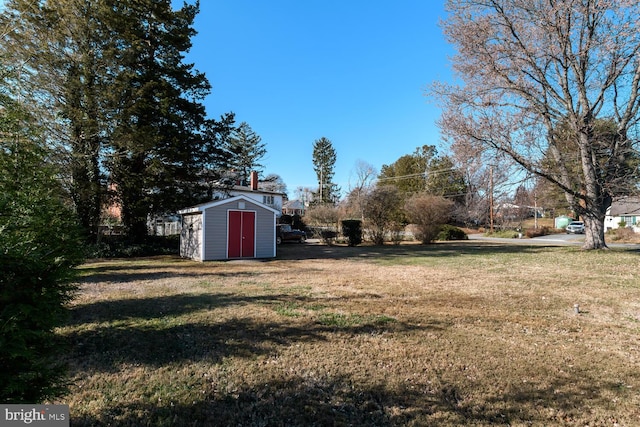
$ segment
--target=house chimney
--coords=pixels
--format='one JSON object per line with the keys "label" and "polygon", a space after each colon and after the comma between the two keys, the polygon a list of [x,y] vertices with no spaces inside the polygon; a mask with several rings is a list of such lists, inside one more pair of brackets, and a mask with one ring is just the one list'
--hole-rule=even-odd
{"label": "house chimney", "polygon": [[258,189],[258,173],[255,171],[251,171],[250,176],[250,187],[252,191],[257,191]]}

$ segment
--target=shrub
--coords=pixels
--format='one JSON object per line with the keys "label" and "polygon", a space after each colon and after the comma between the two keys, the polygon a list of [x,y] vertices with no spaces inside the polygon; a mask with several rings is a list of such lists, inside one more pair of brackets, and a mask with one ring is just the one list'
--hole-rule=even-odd
{"label": "shrub", "polygon": [[375,188],[365,196],[363,203],[363,212],[366,218],[366,227],[368,231],[368,235],[375,245],[383,245],[386,236],[394,225],[402,222],[402,215],[401,208],[402,198],[397,187],[386,185]]}
{"label": "shrub", "polygon": [[527,229],[525,232],[526,237],[531,238],[537,237],[544,236],[549,234],[549,227],[544,226],[536,229],[534,228]]}
{"label": "shrub", "polygon": [[342,233],[348,240],[348,246],[356,246],[362,243],[362,220],[350,219],[352,220],[342,220]]}
{"label": "shrub", "polygon": [[487,231],[483,234],[486,236],[500,238],[518,238],[520,233],[517,231],[510,229],[504,229],[502,230],[496,230],[493,232]]}
{"label": "shrub", "polygon": [[67,314],[66,305],[72,298],[75,287],[71,284],[75,266],[82,261],[82,242],[74,215],[62,200],[62,189],[54,177],[55,173],[45,162],[46,155],[26,140],[14,145],[3,140],[0,144],[0,226],[0,367],[0,401],[10,404],[23,403],[37,403],[64,393],[66,371],[56,355],[62,350],[53,329],[63,323]]}
{"label": "shrub", "polygon": [[448,221],[454,203],[442,197],[425,194],[417,194],[410,198],[405,205],[405,210],[410,221],[416,225],[417,230],[416,237],[424,243],[430,243],[436,239],[442,225]]}
{"label": "shrub", "polygon": [[338,210],[335,206],[328,204],[321,204],[313,206],[306,211],[305,218],[309,224],[313,225],[326,227],[327,226],[334,226],[338,224],[339,216]]}
{"label": "shrub", "polygon": [[162,255],[170,255],[179,253],[179,247],[180,235],[171,235],[169,236],[147,236],[142,243],[137,243],[134,242],[126,236],[103,236],[98,244],[92,245],[88,250],[87,256],[90,258],[123,258],[147,256]]}
{"label": "shrub", "polygon": [[611,231],[611,241],[622,241],[629,242],[636,241],[637,235],[632,228],[619,228]]}
{"label": "shrub", "polygon": [[468,235],[461,229],[457,227],[449,225],[445,225],[441,227],[439,234],[438,232],[437,240],[443,241],[458,240],[468,240]]}
{"label": "shrub", "polygon": [[321,230],[320,231],[320,235],[323,242],[329,245],[333,244],[338,234],[335,230],[327,229],[323,229]]}
{"label": "shrub", "polygon": [[400,244],[404,238],[404,236],[405,226],[401,223],[398,222],[394,222],[390,224],[389,228],[391,241],[392,241],[394,245],[400,245]]}
{"label": "shrub", "polygon": [[293,229],[304,230],[307,228],[306,224],[302,219],[300,215],[296,214],[292,216],[292,220],[291,224]]}

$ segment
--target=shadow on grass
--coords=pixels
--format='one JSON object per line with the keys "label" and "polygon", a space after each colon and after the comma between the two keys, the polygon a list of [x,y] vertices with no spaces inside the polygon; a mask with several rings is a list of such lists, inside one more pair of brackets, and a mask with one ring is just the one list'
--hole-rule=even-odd
{"label": "shadow on grass", "polygon": [[[436,389],[430,384],[422,384],[412,387],[392,388],[383,384],[358,384],[347,376],[320,378],[295,376],[288,379],[278,379],[249,388],[245,387],[231,393],[211,390],[190,405],[161,405],[132,403],[112,408],[108,413],[93,417],[75,417],[71,414],[73,425],[82,426],[120,425],[189,426],[195,425],[248,426],[361,426],[438,425],[449,426],[478,425],[582,425],[590,419],[585,407],[607,407],[608,402],[602,392],[613,385],[607,383],[597,388],[584,386],[576,389],[571,379],[558,379],[547,388],[537,389],[532,385],[483,401],[468,399],[456,385],[445,384]],[[557,392],[566,389],[577,390],[573,393]]]}
{"label": "shadow on grass", "polygon": [[[172,264],[170,269],[165,269],[167,265],[159,265],[151,263],[147,265],[137,266],[124,265],[116,266],[108,266],[84,268],[81,271],[82,276],[79,282],[88,284],[105,282],[118,283],[129,283],[139,281],[147,281],[169,279],[192,278],[200,278],[205,279],[219,277],[219,278],[230,277],[257,277],[261,273],[248,271],[241,272],[217,271],[213,269],[197,270],[192,262],[183,261],[179,260],[177,264]],[[208,264],[202,264],[203,267]]]}
{"label": "shadow on grass", "polygon": [[378,246],[359,246],[355,247],[341,246],[332,246],[316,244],[308,244],[294,247],[286,246],[278,248],[277,259],[305,260],[310,259],[389,259],[405,257],[456,257],[464,255],[478,255],[521,254],[532,254],[554,250],[575,250],[575,248],[562,248],[555,245],[545,245],[505,244],[471,241],[461,241],[459,242],[445,242],[427,245],[415,244],[390,245]]}
{"label": "shadow on grass", "polygon": [[262,303],[276,301],[289,295],[267,295],[247,296],[228,293],[216,294],[205,293],[201,294],[186,294],[172,295],[149,298],[133,298],[113,300],[106,300],[75,306],[70,309],[70,317],[67,324],[72,326],[95,322],[110,322],[122,320],[144,319],[148,320],[181,315],[203,310],[210,310],[229,306]]}
{"label": "shadow on grass", "polygon": [[123,365],[160,367],[172,363],[179,363],[205,361],[215,364],[227,356],[244,357],[251,357],[272,352],[279,346],[291,345],[296,342],[326,339],[317,331],[275,323],[257,322],[246,319],[235,319],[215,324],[207,325],[190,323],[181,325],[164,326],[160,324],[132,326],[108,326],[90,330],[73,332],[67,336],[73,349],[69,356],[77,370],[85,373],[98,372],[115,372],[122,369]]}
{"label": "shadow on grass", "polygon": [[[240,318],[216,321],[216,309],[233,305],[247,305],[276,307],[292,301],[291,295],[272,295],[246,296],[230,294],[204,295],[183,295],[127,300],[102,301],[73,308],[68,326],[73,328],[63,335],[72,349],[67,359],[77,372],[115,372],[125,365],[144,365],[157,367],[172,363],[204,360],[214,364],[229,356],[248,357],[274,352],[281,346],[288,346],[298,342],[327,340],[326,335],[337,332],[351,334],[371,334],[389,330],[397,331],[418,329],[440,330],[450,326],[436,323],[417,326],[402,323],[390,318],[359,319],[355,322],[343,324],[333,324],[312,319],[294,326],[285,319],[282,323]],[[301,304],[308,303],[313,304],[316,300],[296,295],[293,300]],[[195,313],[182,320],[180,316]]]}

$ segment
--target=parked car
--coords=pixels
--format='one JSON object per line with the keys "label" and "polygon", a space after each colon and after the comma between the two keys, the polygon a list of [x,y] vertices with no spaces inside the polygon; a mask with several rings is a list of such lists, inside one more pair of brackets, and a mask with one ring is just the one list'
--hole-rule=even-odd
{"label": "parked car", "polygon": [[585,230],[584,223],[581,221],[572,221],[567,225],[566,229],[566,233],[569,234],[584,234]]}
{"label": "parked car", "polygon": [[283,242],[291,241],[295,241],[303,244],[306,240],[306,233],[303,231],[295,229],[292,229],[291,225],[287,224],[278,224],[276,227],[276,243],[280,244]]}

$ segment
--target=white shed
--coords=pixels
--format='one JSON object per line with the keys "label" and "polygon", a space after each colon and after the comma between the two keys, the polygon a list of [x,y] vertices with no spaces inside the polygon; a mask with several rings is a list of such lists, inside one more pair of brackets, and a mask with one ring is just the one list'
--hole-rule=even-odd
{"label": "white shed", "polygon": [[276,256],[276,216],[280,212],[241,194],[231,198],[213,201],[184,209],[178,212],[182,217],[182,222],[180,244],[180,256],[200,261],[251,258],[271,258]]}

